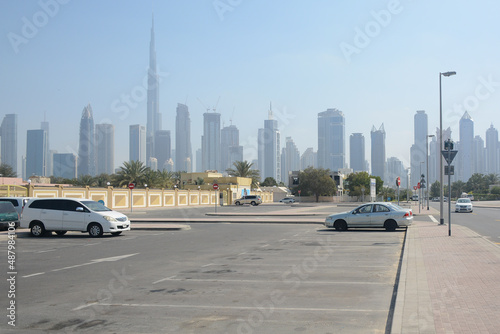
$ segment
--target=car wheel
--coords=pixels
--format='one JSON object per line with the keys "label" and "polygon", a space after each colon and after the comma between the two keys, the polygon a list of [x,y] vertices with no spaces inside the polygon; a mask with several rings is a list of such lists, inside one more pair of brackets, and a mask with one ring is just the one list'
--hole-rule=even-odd
{"label": "car wheel", "polygon": [[39,237],[43,236],[46,232],[43,223],[39,222],[34,222],[31,226],[30,231],[31,235],[35,237]]}
{"label": "car wheel", "polygon": [[121,234],[122,232],[123,231],[120,231],[116,232],[112,232],[111,234],[115,236],[117,236]]}
{"label": "car wheel", "polygon": [[96,223],[91,223],[88,228],[88,232],[91,237],[101,237],[103,234],[102,226],[100,224]]}
{"label": "car wheel", "polygon": [[66,231],[55,231],[58,236],[62,236],[66,234],[68,232]]}
{"label": "car wheel", "polygon": [[258,204],[254,201],[252,201],[251,204],[252,206],[256,206]]}
{"label": "car wheel", "polygon": [[242,204],[238,201],[236,201],[235,204],[236,205],[238,206]]}
{"label": "car wheel", "polygon": [[339,220],[334,222],[334,228],[338,231],[347,231],[348,229],[347,223],[343,220]]}
{"label": "car wheel", "polygon": [[384,223],[384,228],[385,226],[386,231],[395,231],[397,227],[397,223],[393,220],[389,220]]}

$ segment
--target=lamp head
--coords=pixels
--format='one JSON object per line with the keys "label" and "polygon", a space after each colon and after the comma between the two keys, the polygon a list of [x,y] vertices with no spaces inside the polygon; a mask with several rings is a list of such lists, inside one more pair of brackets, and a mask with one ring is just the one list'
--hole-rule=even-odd
{"label": "lamp head", "polygon": [[456,75],[456,72],[454,71],[451,71],[442,73],[440,74],[447,77],[454,75]]}

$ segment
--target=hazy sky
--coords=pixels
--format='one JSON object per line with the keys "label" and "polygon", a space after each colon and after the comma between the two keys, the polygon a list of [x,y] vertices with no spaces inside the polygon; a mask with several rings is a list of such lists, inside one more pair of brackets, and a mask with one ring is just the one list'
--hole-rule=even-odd
{"label": "hazy sky", "polygon": [[475,134],[484,138],[490,123],[499,128],[500,84],[499,1],[408,1],[339,1],[327,0],[301,1],[227,0],[169,1],[107,0],[50,0],[30,1],[0,0],[0,7],[0,117],[8,113],[19,114],[18,140],[19,158],[26,153],[26,130],[39,128],[45,114],[50,126],[50,145],[59,152],[77,152],[79,123],[84,106],[91,103],[96,123],[109,122],[115,124],[115,168],[128,158],[128,128],[130,124],[146,124],[146,73],[148,65],[151,18],[154,11],[158,69],[161,78],[160,103],[164,129],[171,130],[175,139],[175,110],[178,102],[187,104],[191,115],[193,153],[200,147],[204,105],[212,108],[221,96],[217,108],[225,125],[232,123],[240,129],[240,141],[244,148],[245,160],[256,158],[257,133],[267,117],[270,101],[280,126],[283,146],[286,137],[291,136],[302,153],[308,146],[317,150],[317,113],[330,108],[342,109],[346,119],[346,152],[350,133],[360,132],[365,135],[368,161],[370,157],[370,129],[385,124],[387,157],[396,156],[408,166],[413,134],[413,118],[416,110],[425,110],[429,116],[429,130],[431,134],[439,124],[439,72],[456,71],[458,75],[443,79],[443,125],[453,129],[453,139],[458,140],[458,122],[466,108],[475,122]]}

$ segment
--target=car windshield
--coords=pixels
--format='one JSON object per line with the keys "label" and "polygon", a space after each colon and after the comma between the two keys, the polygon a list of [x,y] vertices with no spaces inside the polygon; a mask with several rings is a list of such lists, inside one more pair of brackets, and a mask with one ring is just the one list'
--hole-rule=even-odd
{"label": "car windshield", "polygon": [[102,204],[98,202],[92,201],[81,201],[81,203],[88,207],[90,210],[98,212],[103,211],[113,211]]}
{"label": "car windshield", "polygon": [[470,199],[463,198],[461,199],[460,199],[456,202],[461,203],[470,203]]}

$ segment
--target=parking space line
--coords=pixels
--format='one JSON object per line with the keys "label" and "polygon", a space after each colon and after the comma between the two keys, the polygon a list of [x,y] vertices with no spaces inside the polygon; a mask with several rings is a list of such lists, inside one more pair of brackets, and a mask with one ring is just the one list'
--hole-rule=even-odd
{"label": "parking space line", "polygon": [[49,249],[51,250],[46,250],[34,252],[37,254],[49,252],[55,251],[58,249]]}
{"label": "parking space line", "polygon": [[260,247],[263,248],[270,246],[269,244],[266,244],[262,246]]}
{"label": "parking space line", "polygon": [[23,276],[21,277],[26,278],[36,276],[45,274],[45,272],[39,272],[41,273],[37,273]]}
{"label": "parking space line", "polygon": [[[99,306],[108,307],[144,307],[173,308],[206,309],[214,309],[237,310],[261,310],[261,308],[254,306],[230,306],[208,305],[185,305],[163,304],[149,304],[127,303],[97,303]],[[300,308],[274,307],[273,310],[286,311],[311,312],[354,312],[352,313],[373,312],[382,313],[388,311],[383,309],[356,309],[334,308]],[[83,305],[73,310],[80,310],[95,305],[96,303],[91,304]]]}
{"label": "parking space line", "polygon": [[175,274],[174,276],[172,276],[165,278],[159,280],[152,283],[152,284],[156,284],[161,282],[169,280],[173,280],[176,276]]}
{"label": "parking space line", "polygon": [[202,268],[210,266],[215,265],[214,263],[208,263],[210,264],[203,265]]}

